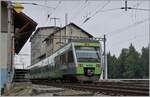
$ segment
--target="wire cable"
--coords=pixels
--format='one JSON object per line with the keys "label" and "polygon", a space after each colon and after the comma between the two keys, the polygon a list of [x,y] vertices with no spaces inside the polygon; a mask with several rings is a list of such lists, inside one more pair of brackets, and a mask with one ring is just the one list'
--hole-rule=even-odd
{"label": "wire cable", "polygon": [[111,32],[105,34],[108,35],[114,35],[122,32],[136,26],[145,22],[149,20],[149,18],[147,18],[142,20],[141,20],[134,23],[125,27],[121,28]]}
{"label": "wire cable", "polygon": [[49,19],[51,16],[56,10],[60,5],[62,2],[63,1],[59,1],[55,8],[54,8],[53,12],[52,12],[49,14],[48,15]]}
{"label": "wire cable", "polygon": [[[88,0],[86,0],[80,5],[80,7],[77,9],[77,11],[75,12],[75,14],[72,15],[72,17],[70,18],[71,20],[76,17],[76,16],[79,15],[87,5],[88,4]],[[82,8],[82,11],[81,8]],[[82,7],[83,7],[83,8]],[[79,10],[79,11],[78,11]]]}
{"label": "wire cable", "polygon": [[128,9],[139,10],[146,11],[150,11],[150,9],[146,9],[138,8],[129,7]]}
{"label": "wire cable", "polygon": [[144,35],[140,35],[142,34],[135,36],[131,38],[120,41],[119,41],[110,45],[114,46],[119,45],[124,43],[127,42],[140,38],[143,38],[140,36],[146,36]]}
{"label": "wire cable", "polygon": [[103,9],[112,1],[109,1],[107,2],[98,10],[92,15],[86,18],[83,22],[83,24],[87,22],[88,21],[97,14],[103,10],[101,9]]}

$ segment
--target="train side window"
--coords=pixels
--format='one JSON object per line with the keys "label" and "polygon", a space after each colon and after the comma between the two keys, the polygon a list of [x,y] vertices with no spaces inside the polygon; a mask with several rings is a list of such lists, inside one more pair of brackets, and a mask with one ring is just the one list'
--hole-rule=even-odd
{"label": "train side window", "polygon": [[61,64],[60,63],[60,56],[56,56],[58,57],[55,57],[55,65]]}
{"label": "train side window", "polygon": [[52,66],[52,71],[54,71],[54,66]]}
{"label": "train side window", "polygon": [[73,63],[74,62],[73,53],[71,50],[68,52],[68,63]]}
{"label": "train side window", "polygon": [[49,69],[48,66],[48,64],[46,67],[47,73]]}
{"label": "train side window", "polygon": [[42,73],[45,72],[44,67],[42,67],[41,70]]}
{"label": "train side window", "polygon": [[61,54],[61,64],[65,64],[66,62],[66,57],[64,53],[62,56]]}

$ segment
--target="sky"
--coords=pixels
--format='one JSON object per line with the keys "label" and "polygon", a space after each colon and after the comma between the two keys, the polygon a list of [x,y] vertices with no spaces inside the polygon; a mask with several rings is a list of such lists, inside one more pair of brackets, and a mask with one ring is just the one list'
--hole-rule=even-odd
{"label": "sky", "polygon": [[[128,48],[131,43],[133,44],[138,52],[140,52],[142,47],[144,46],[144,47],[148,46],[149,40],[149,11],[147,10],[133,10],[129,9],[126,11],[122,9],[117,9],[125,6],[125,4],[124,0],[116,0],[109,1],[103,0],[99,1],[95,0],[65,0],[45,0],[39,1],[25,0],[16,0],[19,2],[34,3],[40,4],[39,5],[23,4],[24,8],[23,12],[39,24],[38,25],[37,27],[49,26],[53,26],[54,25],[54,21],[47,17],[49,13],[51,18],[55,17],[59,18],[56,23],[56,25],[61,27],[65,25],[65,14],[67,14],[68,18],[68,23],[72,22],[79,26],[91,34],[96,37],[103,37],[104,34],[106,34],[107,41],[106,42],[106,51],[109,52],[109,51],[117,56],[119,56],[120,52],[121,52],[122,48]],[[15,63],[18,64],[25,64],[25,67],[30,65],[30,45],[29,40],[24,46],[21,51],[19,57],[18,54],[15,58]],[[131,0],[133,1],[128,1],[128,6],[131,7],[142,9],[149,9],[149,1],[140,0],[136,1],[137,0]],[[88,17],[91,17],[87,22],[83,23]],[[16,67],[22,67],[22,65],[16,65]],[[40,5],[44,5],[45,6],[38,6]]]}

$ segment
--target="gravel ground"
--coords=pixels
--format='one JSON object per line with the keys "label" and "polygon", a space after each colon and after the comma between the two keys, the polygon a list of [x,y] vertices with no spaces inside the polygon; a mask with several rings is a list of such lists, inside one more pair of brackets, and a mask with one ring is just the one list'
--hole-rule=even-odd
{"label": "gravel ground", "polygon": [[64,91],[53,94],[56,96],[93,96],[93,93],[92,92],[82,91],[73,90],[69,89],[65,89]]}
{"label": "gravel ground", "polygon": [[42,96],[40,95],[47,96],[51,96],[55,93],[64,91],[65,90],[61,88],[51,87],[53,86],[39,85],[32,85],[32,95],[35,96]]}
{"label": "gravel ground", "polygon": [[104,94],[102,93],[94,93],[86,91],[82,91],[69,89],[63,88],[57,88],[52,86],[40,85],[36,85],[29,83],[15,83],[11,86],[13,87],[8,91],[6,91],[8,92],[4,94],[7,96],[104,96]]}
{"label": "gravel ground", "polygon": [[32,95],[32,84],[30,83],[28,83],[24,82],[26,83],[13,83],[9,91],[8,89],[4,94],[4,96],[28,96]]}
{"label": "gravel ground", "polygon": [[33,91],[33,95],[36,96],[42,96],[40,95],[45,96],[93,96],[93,93],[90,92],[80,91],[75,90],[58,88],[50,86],[37,85],[33,85],[33,89],[34,87]]}

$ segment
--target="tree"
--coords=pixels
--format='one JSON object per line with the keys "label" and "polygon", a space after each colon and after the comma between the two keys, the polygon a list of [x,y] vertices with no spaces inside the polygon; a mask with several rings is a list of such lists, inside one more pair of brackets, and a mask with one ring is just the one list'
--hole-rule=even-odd
{"label": "tree", "polygon": [[141,71],[143,78],[149,78],[149,48],[148,47],[144,48],[143,46],[142,50],[142,54],[140,60],[141,67],[142,69],[142,73]]}
{"label": "tree", "polygon": [[139,78],[149,78],[149,49],[148,47],[144,48],[143,46],[142,51],[142,53],[141,54],[137,52],[133,45],[131,44],[129,47],[129,49],[123,48],[118,58],[114,55],[112,56],[110,52],[107,54],[108,72],[108,78],[129,78],[133,79],[134,77],[134,79]]}
{"label": "tree", "polygon": [[140,54],[136,51],[133,45],[131,44],[129,48],[129,51],[126,58],[125,63],[125,69],[124,67],[125,70],[123,74],[124,78],[142,78],[140,64],[139,63],[140,57],[139,59]]}
{"label": "tree", "polygon": [[117,77],[120,78],[124,78],[126,76],[123,75],[125,71],[126,60],[128,55],[128,51],[129,53],[128,49],[124,49],[126,48],[122,49],[120,56],[118,58],[118,66],[117,66],[119,73]]}
{"label": "tree", "polygon": [[107,55],[107,60],[108,64],[107,62],[108,66],[108,78],[116,78],[116,74],[118,74],[116,66],[117,64],[117,59],[115,55],[111,56],[110,51]]}

